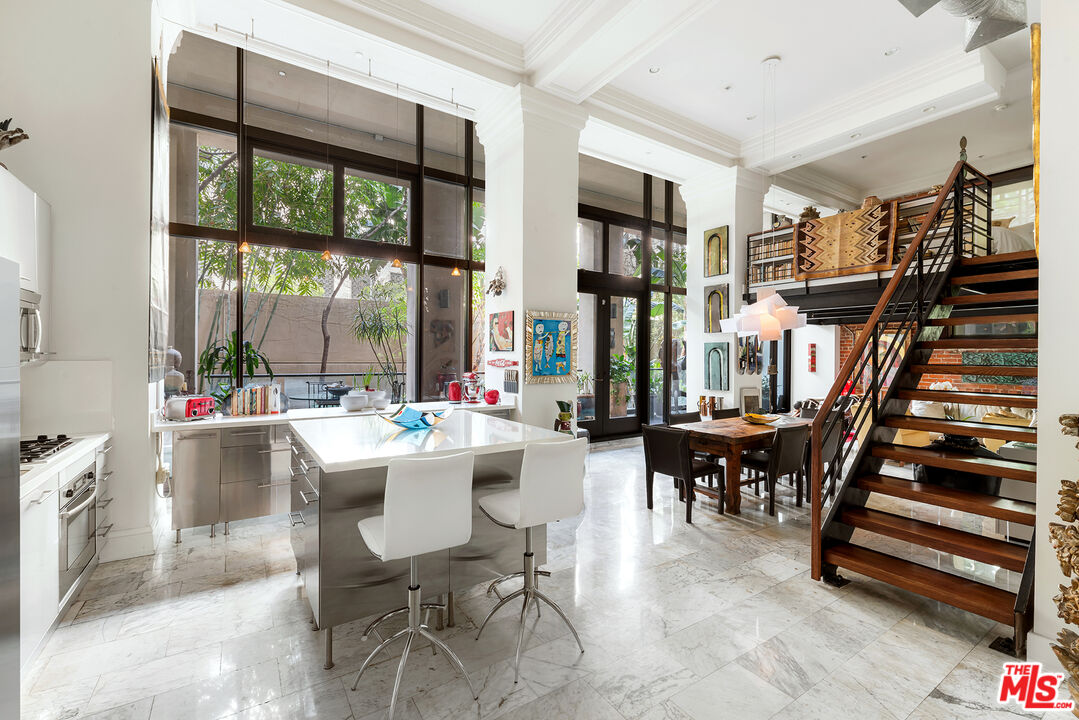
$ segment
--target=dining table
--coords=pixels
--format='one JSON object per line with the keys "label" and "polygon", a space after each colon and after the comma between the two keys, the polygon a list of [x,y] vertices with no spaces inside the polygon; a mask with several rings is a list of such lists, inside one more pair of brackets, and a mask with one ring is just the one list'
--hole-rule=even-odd
{"label": "dining table", "polygon": [[[740,417],[727,418],[672,425],[672,427],[690,432],[690,450],[710,454],[724,459],[726,483],[726,497],[725,512],[739,515],[741,500],[741,456],[743,452],[771,447],[775,434],[775,424],[754,424]],[[784,426],[812,424],[813,419],[782,416],[776,422]]]}

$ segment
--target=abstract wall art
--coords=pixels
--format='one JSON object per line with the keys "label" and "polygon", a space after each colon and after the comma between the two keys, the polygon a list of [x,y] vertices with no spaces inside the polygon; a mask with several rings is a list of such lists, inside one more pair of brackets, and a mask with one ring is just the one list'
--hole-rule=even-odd
{"label": "abstract wall art", "polygon": [[728,274],[729,270],[728,264],[729,250],[729,226],[722,226],[705,232],[705,276],[709,277]]}
{"label": "abstract wall art", "polygon": [[728,391],[730,387],[729,356],[729,342],[724,342],[704,343],[705,389],[716,391]]}
{"label": "abstract wall art", "polygon": [[576,383],[577,326],[577,314],[537,311],[527,311],[525,325],[525,360],[524,367],[526,384],[547,383]]}
{"label": "abstract wall art", "polygon": [[729,285],[725,283],[718,285],[705,287],[706,309],[706,333],[721,332],[720,325],[721,321],[729,318]]}

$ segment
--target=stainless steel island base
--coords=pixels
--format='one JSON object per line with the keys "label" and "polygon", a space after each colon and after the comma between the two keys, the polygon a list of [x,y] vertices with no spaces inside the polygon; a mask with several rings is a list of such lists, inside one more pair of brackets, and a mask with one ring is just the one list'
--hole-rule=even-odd
{"label": "stainless steel island base", "polygon": [[[292,437],[292,499],[290,516],[292,546],[316,627],[324,631],[327,669],[332,667],[332,627],[383,613],[399,607],[407,592],[410,568],[408,558],[384,563],[370,552],[358,533],[357,522],[367,517],[382,514],[386,475],[386,466],[339,472],[324,472],[299,438]],[[473,485],[473,531],[470,543],[448,550],[418,557],[424,600],[434,602],[447,595],[448,624],[453,624],[452,593],[518,570],[525,531],[513,531],[493,525],[480,511],[478,500],[488,494],[518,487],[523,450],[517,448],[501,452],[489,452],[476,456]],[[536,562],[546,561],[546,527],[534,530]]]}

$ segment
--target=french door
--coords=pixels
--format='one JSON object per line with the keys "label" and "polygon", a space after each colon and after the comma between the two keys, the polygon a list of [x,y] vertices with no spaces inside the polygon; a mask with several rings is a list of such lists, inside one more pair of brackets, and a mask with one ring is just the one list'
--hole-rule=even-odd
{"label": "french door", "polygon": [[618,294],[601,290],[594,292],[578,292],[579,329],[577,414],[579,427],[588,429],[593,438],[632,434],[640,431],[648,381],[643,371],[646,353],[641,352],[642,322],[647,328],[648,314],[643,309],[643,296],[633,293]]}

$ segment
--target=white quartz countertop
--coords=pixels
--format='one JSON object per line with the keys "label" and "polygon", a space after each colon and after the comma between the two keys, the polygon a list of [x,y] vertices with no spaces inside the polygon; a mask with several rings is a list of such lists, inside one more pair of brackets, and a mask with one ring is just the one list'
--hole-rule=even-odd
{"label": "white quartz countertop", "polygon": [[28,471],[20,474],[20,498],[33,491],[40,480],[59,472],[87,453],[93,452],[96,448],[106,442],[110,437],[110,433],[100,433],[80,436],[73,436],[74,443],[66,448],[50,456],[43,462],[30,464]]}
{"label": "white quartz countertop", "polygon": [[337,472],[386,466],[391,458],[401,457],[445,455],[470,450],[479,455],[523,449],[529,442],[570,438],[564,434],[469,410],[456,409],[446,420],[434,427],[422,430],[404,430],[377,416],[369,415],[290,421],[290,428],[316,460],[324,472]]}
{"label": "white quartz countertop", "polygon": [[[348,418],[362,416],[374,416],[374,409],[368,408],[359,411],[349,412],[338,406],[322,408],[305,408],[289,410],[285,413],[243,416],[226,416],[219,413],[205,419],[189,421],[164,420],[159,412],[154,412],[152,426],[152,432],[163,432],[204,428],[214,429],[249,426],[283,424],[295,421],[317,419]],[[481,404],[459,404],[454,407],[477,412],[495,412],[515,409],[515,402],[513,396],[501,398],[499,403],[494,405]],[[446,409],[450,405],[444,401],[407,403],[412,407],[425,411]],[[396,408],[397,404],[391,404],[389,409],[381,412],[387,413]]]}

